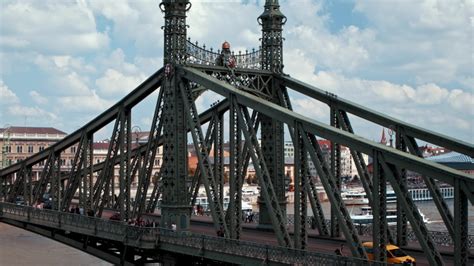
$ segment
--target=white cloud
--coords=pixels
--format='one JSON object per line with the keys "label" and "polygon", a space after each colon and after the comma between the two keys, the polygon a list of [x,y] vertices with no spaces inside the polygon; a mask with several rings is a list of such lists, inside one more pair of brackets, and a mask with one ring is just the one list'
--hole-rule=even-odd
{"label": "white cloud", "polygon": [[293,110],[300,114],[302,114],[312,119],[322,121],[328,120],[328,113],[329,109],[327,105],[316,100],[309,98],[295,98],[291,101],[293,109]]}
{"label": "white cloud", "polygon": [[55,74],[61,74],[68,73],[74,71],[78,72],[82,74],[86,74],[95,73],[97,68],[92,65],[86,62],[84,58],[80,57],[73,57],[68,55],[56,56],[47,56],[39,54],[34,58],[34,63],[44,71],[49,72]]}
{"label": "white cloud", "polygon": [[41,94],[36,91],[32,90],[34,91],[30,91],[30,93],[29,93],[33,101],[38,104],[43,105],[48,103],[48,99],[47,98],[42,96]]}
{"label": "white cloud", "polygon": [[109,56],[100,60],[100,62],[103,68],[106,69],[112,68],[124,73],[131,74],[136,74],[140,72],[141,70],[134,64],[127,62],[126,61],[125,54],[123,50],[119,48],[111,52]]}
{"label": "white cloud", "polygon": [[163,65],[163,57],[144,57],[138,56],[134,58],[134,63],[145,75],[149,76],[159,70]]}
{"label": "white cloud", "polygon": [[53,113],[47,111],[38,107],[30,107],[18,105],[17,104],[12,106],[8,107],[7,112],[10,116],[14,116],[20,118],[29,119],[33,118],[34,119],[40,118],[45,120],[49,122],[56,121],[59,117]]}
{"label": "white cloud", "polygon": [[124,95],[130,92],[134,89],[145,80],[146,76],[141,74],[134,76],[129,75],[125,75],[122,73],[114,69],[107,69],[103,77],[96,80],[96,84],[99,89],[101,93],[111,96]]}
{"label": "white cloud", "polygon": [[163,16],[159,10],[159,2],[152,0],[133,1],[117,0],[112,5],[110,1],[87,1],[96,15],[100,15],[113,22],[112,31],[111,36],[118,42],[126,42],[133,43],[136,49],[143,54],[155,54],[162,51],[163,43],[163,32],[161,28],[163,24]]}
{"label": "white cloud", "polygon": [[381,77],[388,76],[402,75],[411,82],[419,84],[434,82],[441,84],[453,84],[467,88],[473,87],[462,83],[461,77],[472,76],[472,19],[474,11],[469,0],[443,1],[421,0],[419,1],[356,1],[355,6],[355,11],[361,13],[371,22],[370,27],[377,33],[377,37],[374,41],[371,52],[377,60],[380,71],[370,70]]}
{"label": "white cloud", "polygon": [[74,53],[98,50],[108,46],[109,40],[107,33],[97,32],[95,19],[87,4],[81,0],[74,1],[32,1],[8,2],[2,5],[2,37],[0,42],[0,46],[6,48],[33,50],[45,53]]}
{"label": "white cloud", "polygon": [[17,96],[14,92],[10,90],[6,84],[4,84],[3,80],[0,79],[0,102],[2,105],[13,104],[19,102],[19,100]]}
{"label": "white cloud", "polygon": [[105,111],[107,108],[113,105],[113,102],[105,100],[99,97],[95,91],[91,91],[89,95],[75,96],[67,96],[58,98],[58,103],[60,107],[64,110],[68,111],[91,112],[97,112],[97,115],[100,114],[99,112]]}

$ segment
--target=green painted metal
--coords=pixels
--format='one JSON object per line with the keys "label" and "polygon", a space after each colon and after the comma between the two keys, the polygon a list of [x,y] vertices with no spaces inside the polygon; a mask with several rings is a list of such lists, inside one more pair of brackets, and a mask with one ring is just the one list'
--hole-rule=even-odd
{"label": "green painted metal", "polygon": [[298,80],[287,75],[282,75],[274,77],[282,81],[284,85],[307,96],[325,103],[329,105],[334,104],[340,109],[370,121],[388,128],[403,128],[407,135],[436,145],[444,147],[450,150],[455,151],[474,157],[474,144],[460,140],[413,125],[379,112],[353,102]]}
{"label": "green painted metal", "polygon": [[[132,226],[120,222],[105,220],[98,218],[64,212],[59,212],[0,202],[0,220],[24,228],[29,229],[28,225],[41,225],[44,231],[52,232],[44,235],[54,238],[52,231],[65,230],[89,237],[89,243],[93,244],[94,239],[99,240],[103,251],[110,249],[111,253],[95,253],[94,255],[106,259],[111,259],[106,257],[118,253],[121,257],[124,249],[117,249],[118,244],[125,244],[130,251],[137,250],[139,255],[152,258],[157,254],[164,251],[172,252],[177,254],[197,256],[201,258],[217,260],[226,263],[237,263],[245,265],[358,265],[368,265],[368,261],[355,258],[338,256],[331,254],[320,253],[274,246],[252,242],[228,239],[187,232],[177,232],[164,228],[155,228]],[[379,263],[374,263],[370,265],[384,265]],[[135,261],[134,264],[140,264],[140,261]],[[72,247],[82,248],[73,244]]]}
{"label": "green painted metal", "polygon": [[[282,123],[270,116],[260,114],[261,130],[261,146],[264,160],[270,175],[283,216],[286,217],[285,175],[284,170],[284,129]],[[275,73],[281,73],[283,70],[283,40],[282,33],[286,18],[280,11],[278,1],[270,1],[266,0],[264,8],[264,12],[258,17],[258,21],[262,28],[262,45],[261,55],[262,53],[261,64],[263,70],[269,70]],[[259,203],[259,210],[260,214],[259,227],[264,228],[271,227],[272,213],[269,212],[269,208],[265,205],[265,201],[260,200]],[[279,104],[278,91],[282,89],[277,83],[271,82],[268,86],[268,99]]]}

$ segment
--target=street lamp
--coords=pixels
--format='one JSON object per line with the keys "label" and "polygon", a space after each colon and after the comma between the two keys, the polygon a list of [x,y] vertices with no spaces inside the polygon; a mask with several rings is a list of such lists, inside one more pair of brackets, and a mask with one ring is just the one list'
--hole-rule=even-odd
{"label": "street lamp", "polygon": [[4,168],[8,166],[8,153],[11,152],[10,141],[10,129],[11,125],[7,124],[4,126],[4,130],[2,133],[3,140],[2,143],[2,167],[0,168]]}
{"label": "street lamp", "polygon": [[138,126],[133,126],[132,128],[132,132],[135,134],[136,144],[138,147],[139,137],[139,136],[141,132],[141,128]]}

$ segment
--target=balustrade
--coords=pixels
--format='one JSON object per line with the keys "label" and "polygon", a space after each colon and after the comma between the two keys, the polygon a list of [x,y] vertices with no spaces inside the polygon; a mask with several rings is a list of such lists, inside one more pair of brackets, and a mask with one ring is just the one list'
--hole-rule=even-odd
{"label": "balustrade", "polygon": [[[188,39],[186,44],[187,60],[188,63],[215,66],[217,60],[220,55],[220,51],[215,52],[211,49],[206,51],[206,47],[204,44],[201,48],[198,43],[193,43]],[[232,53],[236,61],[236,68],[257,69],[261,69],[261,51],[253,49],[251,52],[247,51],[243,54],[240,50],[238,53]]]}
{"label": "balustrade", "polygon": [[149,247],[154,248],[161,243],[190,247],[204,252],[207,250],[224,254],[255,259],[263,261],[277,261],[281,263],[293,264],[303,264],[336,265],[340,264],[347,265],[365,265],[366,261],[353,258],[342,258],[327,254],[292,249],[224,238],[197,234],[185,231],[177,232],[163,228],[156,228],[132,226],[123,222],[106,220],[95,217],[86,216],[78,214],[41,209],[37,209],[29,206],[21,206],[9,203],[0,203],[0,217],[55,227],[67,228],[67,230],[81,232],[90,231],[94,235],[101,234],[101,237],[108,238],[115,240],[119,238],[129,245],[144,247],[147,242]]}

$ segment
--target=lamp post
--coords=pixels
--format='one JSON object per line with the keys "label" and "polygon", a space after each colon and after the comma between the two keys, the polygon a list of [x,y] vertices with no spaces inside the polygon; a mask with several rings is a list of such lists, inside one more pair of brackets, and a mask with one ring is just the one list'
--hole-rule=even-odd
{"label": "lamp post", "polygon": [[138,126],[133,126],[132,128],[132,132],[135,134],[136,146],[138,146],[139,140],[139,136],[141,132],[141,128]]}
{"label": "lamp post", "polygon": [[1,168],[4,168],[8,166],[9,162],[7,156],[8,158],[8,153],[12,152],[11,151],[10,142],[10,127],[12,127],[8,124],[7,123],[4,127],[3,133],[2,134],[3,138],[2,147],[2,164]]}
{"label": "lamp post", "polygon": [[390,124],[388,131],[388,133],[390,137],[390,146],[392,149],[393,145],[393,137],[395,133],[394,131],[395,131],[394,129],[395,127],[391,125]]}

